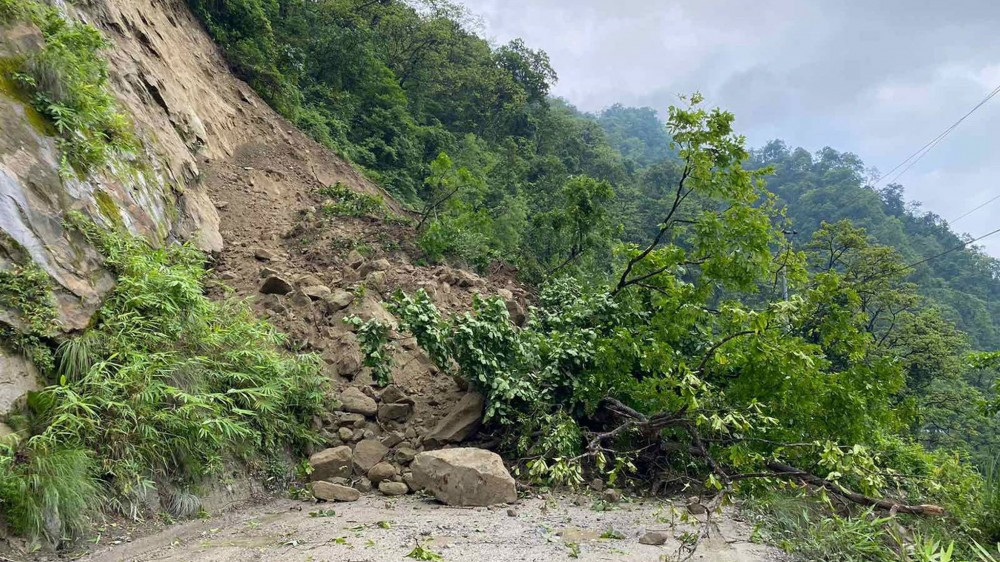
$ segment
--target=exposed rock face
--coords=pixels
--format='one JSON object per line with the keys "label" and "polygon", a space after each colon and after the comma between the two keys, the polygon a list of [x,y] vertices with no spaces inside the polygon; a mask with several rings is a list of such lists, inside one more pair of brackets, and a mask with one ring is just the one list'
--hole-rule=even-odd
{"label": "exposed rock face", "polygon": [[448,415],[440,421],[436,427],[425,437],[424,442],[428,447],[437,447],[450,443],[458,443],[466,439],[478,430],[482,422],[484,403],[483,397],[476,392],[467,393]]}
{"label": "exposed rock face", "polygon": [[26,393],[39,389],[39,379],[37,371],[27,360],[6,351],[0,346],[0,417],[22,406]]}
{"label": "exposed rock face", "polygon": [[420,453],[416,456],[410,467],[415,485],[419,488],[430,491],[440,501],[449,505],[464,506],[486,506],[501,503],[511,503],[517,500],[515,481],[504,466],[501,458],[496,453],[476,448],[457,448]]}
{"label": "exposed rock face", "polygon": [[316,498],[329,501],[352,502],[360,499],[360,492],[356,489],[346,486],[325,481],[318,481],[313,483],[312,488],[313,494]]}
{"label": "exposed rock face", "polygon": [[328,480],[332,478],[345,478],[351,476],[353,455],[350,446],[340,446],[327,449],[311,456],[309,462],[313,469],[311,479],[315,481],[324,480]]}

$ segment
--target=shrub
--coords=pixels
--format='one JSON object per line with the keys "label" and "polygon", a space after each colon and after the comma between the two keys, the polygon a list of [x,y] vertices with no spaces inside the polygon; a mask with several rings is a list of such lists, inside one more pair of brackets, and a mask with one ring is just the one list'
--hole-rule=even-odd
{"label": "shrub", "polygon": [[[254,318],[245,302],[215,302],[203,295],[203,255],[187,245],[153,248],[143,240],[122,232],[105,232],[76,214],[69,221],[100,249],[119,282],[98,313],[94,327],[58,350],[58,382],[33,396],[29,426],[38,433],[0,456],[0,462],[17,469],[7,480],[0,501],[5,509],[22,509],[20,530],[32,534],[51,532],[33,522],[38,505],[52,511],[59,501],[69,501],[81,518],[95,503],[97,488],[84,483],[94,474],[108,482],[110,506],[128,515],[137,516],[140,503],[156,481],[183,489],[198,484],[203,477],[218,473],[227,461],[255,462],[281,451],[300,452],[317,439],[308,427],[324,401],[324,385],[315,356],[289,357],[277,351],[284,337],[267,324]],[[36,484],[69,473],[61,485],[73,488],[69,492]],[[61,523],[66,534],[77,528],[71,517]]]}
{"label": "shrub", "polygon": [[380,217],[385,215],[385,203],[381,196],[374,196],[357,192],[338,182],[334,185],[321,188],[318,192],[329,199],[320,207],[323,213],[331,216],[370,217]]}

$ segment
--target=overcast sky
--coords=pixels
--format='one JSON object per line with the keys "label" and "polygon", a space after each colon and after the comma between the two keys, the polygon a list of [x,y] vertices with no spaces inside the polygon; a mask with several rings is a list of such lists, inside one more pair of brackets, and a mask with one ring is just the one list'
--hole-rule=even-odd
{"label": "overcast sky", "polygon": [[[996,0],[518,0],[463,0],[483,20],[485,35],[501,43],[520,36],[531,46],[547,51],[560,78],[554,92],[586,111],[595,111],[617,102],[665,110],[680,94],[700,90],[709,103],[734,111],[739,129],[755,147],[775,137],[813,152],[825,146],[858,154],[866,163],[885,173],[955,121],[1000,84],[1000,1]],[[1000,94],[971,117],[900,179],[908,200],[922,201],[924,208],[951,220],[1000,192]],[[978,236],[1000,227],[999,201],[954,224],[956,230]],[[1000,233],[982,243],[991,254],[1000,257]]]}

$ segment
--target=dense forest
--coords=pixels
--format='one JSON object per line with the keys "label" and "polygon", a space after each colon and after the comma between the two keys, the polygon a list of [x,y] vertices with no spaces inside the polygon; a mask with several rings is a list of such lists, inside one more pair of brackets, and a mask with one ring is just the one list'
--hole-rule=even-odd
{"label": "dense forest", "polygon": [[[403,223],[419,241],[420,263],[448,263],[487,270],[498,261],[513,267],[536,297],[525,321],[514,323],[503,300],[476,296],[468,313],[448,318],[424,291],[395,294],[387,306],[442,373],[459,376],[486,399],[485,428],[520,475],[538,484],[579,486],[594,476],[653,493],[700,491],[718,506],[736,496],[761,519],[757,535],[811,560],[916,560],[997,559],[990,546],[1000,541],[1000,396],[1000,262],[971,247],[939,217],[904,202],[902,185],[873,188],[861,158],[825,147],[815,154],[774,141],[754,151],[734,128],[735,116],[691,93],[669,108],[610,107],[592,116],[549,94],[558,77],[546,54],[517,40],[495,46],[477,35],[472,15],[447,0],[188,0],[235,72],[295,125],[355,164],[410,209]],[[122,232],[107,232],[74,214],[66,226],[93,242],[121,283],[91,329],[58,345],[43,333],[52,311],[36,305],[39,334],[19,334],[19,345],[58,383],[34,397],[33,414],[20,421],[32,438],[0,448],[0,499],[27,534],[69,535],[81,528],[101,489],[120,506],[133,505],[154,469],[190,482],[220,469],[225,451],[262,459],[267,450],[309,444],[308,422],[323,407],[318,358],[296,360],[270,350],[282,338],[242,306],[208,300],[201,254],[189,247],[154,248]],[[98,149],[123,136],[98,52],[103,43],[93,28],[67,23],[55,9],[0,0],[0,19],[32,19],[47,33],[46,57],[24,61],[13,77],[45,117],[99,115],[87,144]],[[367,368],[387,374],[386,326],[355,319]],[[46,80],[63,68],[82,68],[75,90],[101,93],[102,104],[76,106]],[[37,271],[25,269],[0,278],[18,289],[0,302],[25,313]],[[53,525],[43,514],[53,504],[76,517]],[[66,164],[73,169],[104,162],[96,157]],[[174,383],[176,371],[200,383]],[[62,150],[81,141],[69,132]]]}

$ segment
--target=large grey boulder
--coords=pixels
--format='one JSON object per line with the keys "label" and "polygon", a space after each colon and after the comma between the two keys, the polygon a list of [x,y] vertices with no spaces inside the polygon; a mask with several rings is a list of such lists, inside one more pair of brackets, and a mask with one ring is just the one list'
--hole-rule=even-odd
{"label": "large grey boulder", "polygon": [[420,453],[414,459],[410,467],[416,487],[431,492],[440,501],[448,505],[463,506],[485,506],[502,503],[513,503],[517,498],[515,482],[505,467],[500,456],[492,452],[476,448],[455,448]]}
{"label": "large grey boulder", "polygon": [[484,398],[476,392],[469,392],[459,401],[448,415],[440,421],[424,439],[424,444],[429,447],[438,447],[450,443],[458,443],[465,440],[477,431],[481,425],[484,411]]}
{"label": "large grey boulder", "polygon": [[309,462],[313,470],[310,476],[313,481],[328,480],[335,478],[346,478],[351,476],[353,465],[353,453],[349,446],[345,445],[326,449],[311,456]]}

